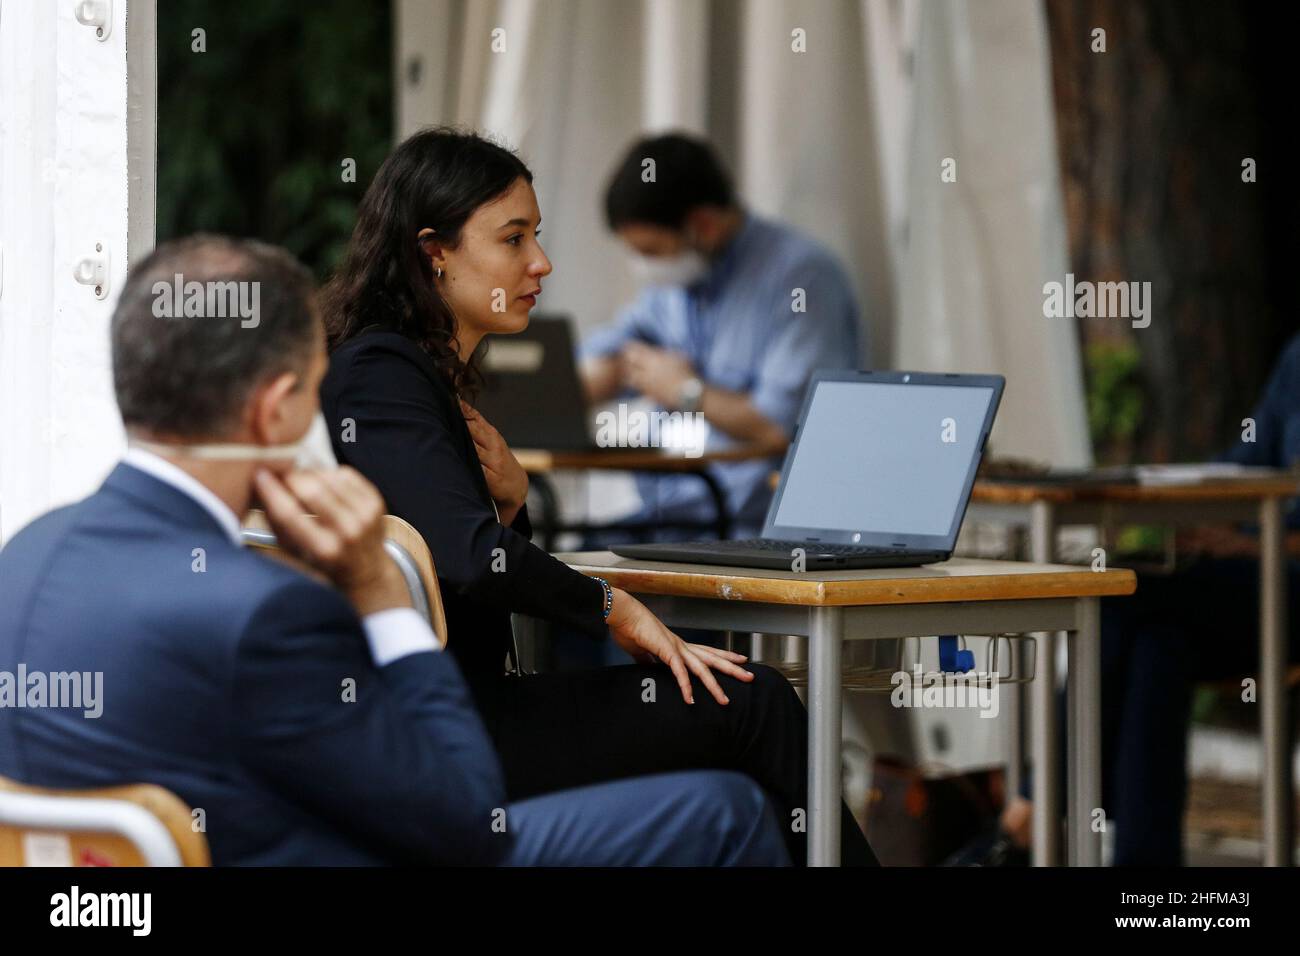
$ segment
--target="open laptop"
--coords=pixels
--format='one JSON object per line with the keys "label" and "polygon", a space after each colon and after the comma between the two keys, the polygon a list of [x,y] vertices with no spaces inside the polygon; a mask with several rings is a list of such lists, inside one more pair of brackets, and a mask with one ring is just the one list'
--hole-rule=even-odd
{"label": "open laptop", "polygon": [[517,448],[538,448],[560,451],[584,451],[597,447],[588,430],[587,410],[575,362],[573,338],[567,318],[534,316],[525,331],[507,336],[492,336],[483,363],[484,386],[475,403],[477,409],[503,436],[509,446]]}
{"label": "open laptop", "polygon": [[617,555],[641,559],[791,570],[815,570],[914,566],[947,560],[952,554],[1004,386],[1002,376],[900,372],[816,372],[806,394],[793,441],[759,539],[614,546]]}

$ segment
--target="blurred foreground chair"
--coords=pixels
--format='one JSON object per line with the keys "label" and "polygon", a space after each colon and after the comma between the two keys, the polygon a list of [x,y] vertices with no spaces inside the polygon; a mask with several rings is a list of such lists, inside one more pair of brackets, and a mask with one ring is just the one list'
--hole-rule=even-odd
{"label": "blurred foreground chair", "polygon": [[0,866],[211,866],[207,838],[193,827],[194,816],[185,803],[168,790],[151,784],[137,784],[90,790],[64,790],[25,786],[0,776]]}
{"label": "blurred foreground chair", "polygon": [[[387,514],[384,518],[385,549],[403,576],[414,608],[426,619],[445,649],[448,637],[444,610],[432,556],[429,549],[417,531],[406,520]],[[246,517],[242,534],[245,544],[266,550],[270,555],[318,579],[320,575],[280,547],[264,513],[253,509]]]}

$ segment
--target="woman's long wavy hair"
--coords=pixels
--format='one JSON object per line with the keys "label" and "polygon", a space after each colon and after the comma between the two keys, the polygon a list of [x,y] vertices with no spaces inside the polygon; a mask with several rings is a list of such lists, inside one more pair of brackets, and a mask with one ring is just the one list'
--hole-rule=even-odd
{"label": "woman's long wavy hair", "polygon": [[464,224],[477,208],[501,196],[521,177],[531,184],[533,174],[513,152],[470,131],[438,126],[417,132],[399,145],[383,163],[360,203],[357,221],[343,262],[322,291],[321,304],[330,352],[367,328],[376,327],[405,334],[427,352],[457,394],[473,393],[481,379],[473,362],[463,364],[458,357],[455,315],[435,286],[431,264],[416,238],[421,229],[432,228],[446,248],[458,248]]}

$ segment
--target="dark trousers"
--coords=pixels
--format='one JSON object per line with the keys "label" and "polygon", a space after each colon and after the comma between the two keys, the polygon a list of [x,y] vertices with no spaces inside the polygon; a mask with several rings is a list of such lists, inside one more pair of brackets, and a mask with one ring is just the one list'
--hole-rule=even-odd
{"label": "dark trousers", "polygon": [[[737,770],[759,784],[771,801],[792,860],[799,866],[806,862],[807,713],[794,690],[781,674],[763,665],[748,665],[756,680],[745,683],[719,673],[715,676],[731,703],[720,706],[698,680],[692,676],[695,704],[686,704],[670,671],[664,665],[633,665],[541,674],[473,682],[479,708],[501,758],[510,800],[523,800],[538,794],[631,777],[699,769]],[[847,807],[842,804],[842,862],[846,865],[879,865]]]}
{"label": "dark trousers", "polygon": [[[1135,596],[1102,600],[1102,685],[1103,804],[1115,827],[1115,865],[1181,866],[1183,818],[1186,806],[1188,739],[1192,693],[1197,682],[1242,677],[1258,678],[1259,566],[1254,560],[1203,560],[1169,575],[1142,575]],[[1293,661],[1300,655],[1300,563],[1293,561],[1288,566],[1290,654]]]}
{"label": "dark trousers", "polygon": [[760,787],[741,774],[719,771],[693,771],[623,780],[554,793],[511,804],[507,812],[507,829],[513,836],[512,848],[504,863],[509,866],[789,866],[790,858],[771,806]]}

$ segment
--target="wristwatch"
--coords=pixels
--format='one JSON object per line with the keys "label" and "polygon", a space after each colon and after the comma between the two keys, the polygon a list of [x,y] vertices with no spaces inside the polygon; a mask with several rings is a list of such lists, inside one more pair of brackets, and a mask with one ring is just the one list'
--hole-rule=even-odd
{"label": "wristwatch", "polygon": [[680,389],[678,399],[678,406],[681,411],[692,413],[699,411],[705,386],[701,379],[696,376],[692,376],[683,383]]}

